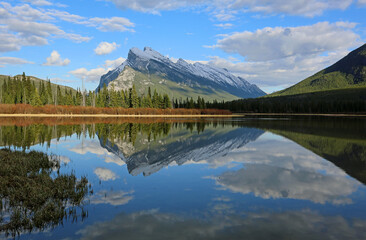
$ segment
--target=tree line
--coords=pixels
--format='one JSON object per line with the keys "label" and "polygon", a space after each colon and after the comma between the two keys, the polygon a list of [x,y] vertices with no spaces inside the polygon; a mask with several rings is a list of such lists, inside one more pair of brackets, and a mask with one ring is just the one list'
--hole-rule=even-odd
{"label": "tree line", "polygon": [[9,76],[7,80],[4,80],[0,94],[0,103],[7,104],[29,104],[33,106],[55,105],[78,106],[83,106],[119,108],[153,108],[162,109],[175,108],[198,109],[207,109],[206,102],[202,97],[198,96],[197,101],[192,98],[181,99],[170,99],[169,95],[165,93],[162,94],[157,92],[156,89],[152,92],[150,86],[146,94],[138,94],[135,85],[128,89],[124,90],[116,91],[113,87],[110,89],[104,84],[103,88],[93,91],[83,92],[79,89],[75,90],[64,87],[56,86],[52,86],[51,82],[41,80],[38,84],[23,73],[23,75],[12,78]]}
{"label": "tree line", "polygon": [[286,97],[274,97],[250,99],[242,99],[225,102],[215,102],[206,104],[208,108],[223,109],[230,110],[231,112],[262,113],[357,113],[366,112],[366,100],[356,99],[352,100],[348,99],[343,99],[331,98],[327,99],[307,98],[295,98],[284,96]]}

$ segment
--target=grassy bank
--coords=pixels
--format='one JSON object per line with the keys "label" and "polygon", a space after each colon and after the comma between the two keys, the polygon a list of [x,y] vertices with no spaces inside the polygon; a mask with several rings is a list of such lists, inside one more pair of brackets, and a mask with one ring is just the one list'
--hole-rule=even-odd
{"label": "grassy bank", "polygon": [[228,110],[212,109],[175,109],[167,108],[169,109],[146,108],[107,108],[93,107],[73,106],[47,105],[38,107],[27,104],[0,104],[0,114],[4,116],[11,115],[27,115],[31,116],[44,115],[46,116],[51,115],[69,115],[92,116],[99,115],[97,116],[120,115],[124,116],[133,115],[146,116],[161,115],[168,116],[211,115],[231,115],[231,112]]}

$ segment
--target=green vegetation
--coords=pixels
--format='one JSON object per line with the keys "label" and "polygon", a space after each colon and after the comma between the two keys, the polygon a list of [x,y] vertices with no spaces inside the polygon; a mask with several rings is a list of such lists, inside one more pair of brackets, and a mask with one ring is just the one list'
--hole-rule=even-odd
{"label": "green vegetation", "polygon": [[267,96],[265,97],[284,96],[298,94],[309,93],[313,92],[330,90],[335,89],[343,89],[363,87],[364,89],[366,86],[366,44],[355,50],[350,53],[345,57],[336,63],[329,67],[304,80],[297,84],[291,87],[281,91],[276,92]]}
{"label": "green vegetation", "polygon": [[21,151],[13,151],[5,149],[0,149],[0,194],[1,198],[0,227],[0,232],[5,234],[6,236],[10,235],[14,238],[21,233],[37,230],[42,230],[59,225],[67,218],[75,219],[80,215],[82,219],[88,215],[81,207],[81,212],[76,210],[81,206],[84,198],[89,192],[87,179],[84,177],[78,180],[74,174],[60,174],[60,163],[54,155],[50,157],[44,153],[32,151],[28,153]]}
{"label": "green vegetation", "polygon": [[140,96],[137,93],[135,86],[125,91],[119,91],[109,90],[105,87],[98,92],[100,93],[90,92],[85,96],[85,104],[84,102],[83,95],[80,90],[76,91],[69,88],[63,88],[58,85],[56,87],[56,91],[52,90],[55,86],[52,83],[41,80],[33,81],[23,73],[23,75],[12,78],[9,77],[5,78],[3,77],[1,82],[2,84],[0,94],[0,103],[9,104],[29,104],[33,106],[40,106],[49,104],[79,106],[113,107],[136,108],[157,108],[162,109],[171,108],[172,106],[171,100],[167,94],[158,94],[155,89],[153,96],[151,95],[151,91],[149,87],[149,94]]}
{"label": "green vegetation", "polygon": [[[52,96],[50,95],[56,96],[56,91],[72,93],[72,96],[75,96],[77,92],[76,90],[70,87],[60,85],[52,83],[48,80],[44,80],[31,76],[26,76],[24,72],[22,75],[18,75],[13,77],[2,75],[0,75],[0,89],[1,87],[0,96],[0,103],[5,103],[6,96],[13,94],[16,92],[17,96],[17,101],[13,96],[11,101],[19,103],[21,100],[21,91],[24,98],[23,100],[24,104],[26,102],[30,103],[31,98],[35,93],[35,89],[37,89],[39,94],[42,92],[46,91],[47,95],[44,95],[42,101],[47,103],[45,104],[54,104],[55,97],[45,99],[46,96]],[[11,86],[9,86],[9,81],[10,83]],[[27,94],[28,96],[28,102],[27,99]],[[7,87],[7,89],[4,88]]]}
{"label": "green vegetation", "polygon": [[39,106],[48,104],[71,105],[75,105],[80,104],[82,97],[81,92],[73,89],[72,88],[54,84],[49,81],[45,81],[34,77],[26,76],[24,72],[23,75],[19,75],[14,77],[0,75],[0,84],[1,88],[0,95],[0,103],[11,104],[30,104],[33,106]]}
{"label": "green vegetation", "polygon": [[366,87],[340,89],[301,94],[280,96],[251,99],[244,99],[228,102],[212,104],[207,104],[207,108],[213,108],[228,109],[234,112],[247,112],[270,113],[366,113]]}

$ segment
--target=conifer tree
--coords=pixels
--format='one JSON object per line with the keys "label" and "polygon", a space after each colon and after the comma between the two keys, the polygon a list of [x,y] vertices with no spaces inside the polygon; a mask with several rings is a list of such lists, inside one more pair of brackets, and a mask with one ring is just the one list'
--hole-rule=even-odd
{"label": "conifer tree", "polygon": [[35,89],[32,95],[31,100],[31,105],[36,106],[41,106],[42,104],[42,102],[39,94],[37,89],[35,87]]}
{"label": "conifer tree", "polygon": [[132,88],[130,91],[130,106],[133,108],[138,108],[140,105],[139,97],[138,97],[135,86],[134,84]]}

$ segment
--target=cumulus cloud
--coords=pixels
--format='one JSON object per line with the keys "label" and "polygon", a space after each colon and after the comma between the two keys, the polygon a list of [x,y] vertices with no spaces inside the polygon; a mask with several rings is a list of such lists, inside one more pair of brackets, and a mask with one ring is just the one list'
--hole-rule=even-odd
{"label": "cumulus cloud", "polygon": [[100,191],[91,197],[90,202],[93,204],[108,204],[114,206],[118,206],[127,204],[129,202],[134,198],[132,194],[135,191],[126,192],[122,191],[112,192],[104,191]]}
{"label": "cumulus cloud", "polygon": [[252,193],[256,196],[266,199],[271,198],[275,199],[282,198],[286,198],[306,200],[317,203],[348,204],[352,202],[352,194],[355,193],[362,184],[356,180],[347,176],[345,172],[330,162],[320,157],[291,141],[281,137],[274,138],[273,134],[267,133],[256,141],[237,149],[232,150],[224,156],[210,158],[204,162],[213,167],[220,166],[230,166],[231,163],[243,164],[244,168],[234,171],[228,171],[214,177],[208,177],[215,180],[216,184],[224,190],[246,194]]}
{"label": "cumulus cloud", "polygon": [[105,74],[109,71],[115,68],[124,62],[125,58],[117,58],[119,59],[111,60],[106,60],[103,66],[102,66],[92,69],[89,70],[85,68],[81,68],[68,72],[70,73],[76,77],[80,79],[83,79],[88,82],[97,82],[99,81],[101,76]]}
{"label": "cumulus cloud", "polygon": [[296,56],[274,60],[268,61],[234,61],[231,59],[226,59],[215,56],[210,59],[207,63],[208,64],[216,67],[225,68],[235,75],[240,76],[248,80],[248,81],[256,84],[269,93],[275,90],[283,89],[283,88],[288,87],[300,81],[322,69],[329,66],[348,54],[348,50],[342,50],[338,51],[325,53],[321,56],[314,54],[306,56]]}
{"label": "cumulus cloud", "polygon": [[49,22],[53,20],[53,17],[47,14],[46,10],[32,8],[29,4],[13,6],[10,3],[0,2],[0,23],[2,26],[0,29],[0,40],[2,43],[0,47],[0,52],[14,51],[18,51],[24,46],[39,46],[48,44],[48,38],[52,37],[57,38],[63,38],[78,42],[90,41],[91,37],[86,37],[76,34],[67,33],[54,24]]}
{"label": "cumulus cloud", "polygon": [[249,213],[243,216],[233,214],[223,217],[219,215],[211,216],[207,219],[184,218],[178,215],[169,213],[162,213],[155,210],[149,211],[142,211],[129,214],[119,214],[110,221],[100,222],[87,226],[76,233],[82,238],[90,240],[97,239],[120,239],[122,235],[127,239],[176,239],[178,235],[180,239],[271,239],[275,236],[276,239],[285,239],[289,237],[302,240],[309,239],[351,239],[353,240],[366,238],[366,233],[364,230],[366,226],[366,222],[360,219],[356,219],[349,221],[341,216],[333,216],[329,215],[325,216],[313,211],[296,211]]}
{"label": "cumulus cloud", "polygon": [[40,6],[49,6],[53,5],[50,1],[42,0],[23,0],[23,2],[27,2],[33,4],[31,5]]}
{"label": "cumulus cloud", "polygon": [[94,51],[97,55],[104,55],[109,54],[115,50],[120,46],[116,44],[118,43],[112,42],[114,43],[105,42],[101,42]]}
{"label": "cumulus cloud", "polygon": [[205,2],[205,0],[182,0],[178,1],[172,0],[136,0],[132,1],[128,0],[108,0],[112,2],[116,5],[116,6],[122,9],[132,9],[137,11],[153,13],[154,14],[159,14],[160,11],[165,10],[174,10],[179,8],[186,7],[194,5],[201,4]]}
{"label": "cumulus cloud", "polygon": [[61,162],[65,164],[67,164],[71,162],[70,158],[66,156],[59,156],[60,163]]}
{"label": "cumulus cloud", "polygon": [[126,59],[121,57],[119,58],[118,58],[114,60],[106,60],[104,66],[106,67],[104,68],[109,68],[113,69],[121,65]]}
{"label": "cumulus cloud", "polygon": [[100,67],[94,69],[88,70],[85,68],[81,68],[68,72],[70,73],[76,77],[80,79],[83,79],[88,82],[97,82],[101,79],[99,78],[106,73],[107,73],[107,70],[104,68]]}
{"label": "cumulus cloud", "polygon": [[0,66],[8,65],[12,65],[29,64],[34,64],[34,63],[27,60],[21,58],[11,57],[0,57]]}
{"label": "cumulus cloud", "polygon": [[225,1],[216,1],[219,7],[229,9],[239,9],[248,10],[254,12],[269,14],[280,14],[299,15],[303,16],[312,17],[317,15],[321,15],[325,10],[332,9],[341,9],[343,10],[350,6],[353,0],[335,0],[331,1],[325,0],[307,0],[309,1],[296,0],[289,2],[285,0],[276,0],[272,1],[264,0],[227,0]]}
{"label": "cumulus cloud", "polygon": [[47,11],[47,16],[54,18],[60,19],[64,21],[96,28],[101,31],[106,32],[114,31],[123,32],[127,31],[134,32],[133,27],[136,25],[129,20],[129,19],[122,17],[100,18],[101,17],[88,18],[78,15],[69,13],[69,12],[57,10],[56,9],[52,9]]}
{"label": "cumulus cloud", "polygon": [[121,17],[99,18],[100,17],[89,18],[70,13],[65,11],[61,11],[54,9],[44,9],[40,6],[48,6],[48,1],[39,0],[37,1],[31,1],[32,4],[40,7],[35,8],[27,4],[13,6],[9,3],[4,2],[0,2],[0,25],[2,25],[0,29],[0,40],[2,43],[0,47],[0,52],[15,51],[19,50],[24,46],[37,46],[49,44],[48,43],[49,38],[63,38],[78,43],[91,41],[91,37],[85,36],[75,33],[68,33],[53,23],[55,22],[64,21],[89,27],[93,27],[104,32],[114,31],[125,32],[125,31],[134,32],[133,27],[136,25],[129,20],[129,19]]}
{"label": "cumulus cloud", "polygon": [[265,165],[252,165],[248,164],[246,168],[231,172],[225,172],[216,179],[216,183],[221,186],[232,191],[245,194],[252,193],[256,196],[266,199],[271,198],[275,199],[280,198],[285,198],[309,200],[314,202],[323,204],[327,202],[335,204],[348,204],[353,201],[348,197],[361,185],[353,179],[342,176],[326,175],[317,172],[295,171],[283,168]]}
{"label": "cumulus cloud", "polygon": [[320,22],[313,25],[294,27],[278,27],[272,28],[268,27],[251,32],[247,31],[233,34],[218,40],[215,46],[229,53],[237,53],[243,56],[249,61],[264,61],[278,59],[295,56],[303,56],[315,54],[319,54],[330,51],[343,50],[356,45],[359,39],[359,35],[350,30],[356,25],[352,23],[342,22],[336,23]]}
{"label": "cumulus cloud", "polygon": [[106,163],[113,163],[118,165],[121,166],[125,165],[125,163],[122,159],[123,156],[120,156],[113,153],[104,148],[100,145],[99,141],[95,141],[91,140],[92,141],[86,141],[83,145],[81,144],[76,145],[75,147],[70,149],[70,151],[83,155],[87,153],[91,153],[99,156],[104,158]]}
{"label": "cumulus cloud", "polygon": [[42,65],[47,66],[67,66],[70,62],[70,60],[66,58],[64,59],[62,59],[59,53],[55,50],[51,53],[50,57],[47,57],[47,61]]}
{"label": "cumulus cloud", "polygon": [[[211,1],[205,0],[185,0],[181,1],[169,0],[152,0],[148,1],[144,0],[136,0],[132,1],[126,0],[106,0],[113,2],[118,7],[122,9],[132,9],[137,11],[146,12],[157,14],[161,11],[173,10],[181,8],[194,7],[201,7],[210,11],[220,20],[231,20],[236,13],[250,11],[265,14],[280,14],[297,15],[311,17],[322,14],[325,11],[331,9],[346,9],[354,0],[335,0],[331,1],[325,0],[311,0],[307,1],[299,0],[294,0],[290,2],[285,0],[276,0],[272,1],[264,0],[215,0]],[[365,0],[358,0],[361,2]]]}
{"label": "cumulus cloud", "polygon": [[99,179],[103,181],[116,180],[118,178],[119,178],[114,172],[106,168],[96,168],[94,171],[94,172],[98,177]]}
{"label": "cumulus cloud", "polygon": [[360,36],[353,31],[357,24],[350,22],[338,22],[334,23],[324,22],[320,22],[312,25],[295,27],[276,27],[272,28],[268,27],[251,32],[249,31],[233,33],[234,34],[221,35],[216,45],[210,47],[219,48],[230,54],[238,54],[244,57],[244,61],[234,61],[213,56],[208,63],[214,66],[224,68],[259,85],[261,87],[274,87],[279,86],[286,87],[298,82],[324,68],[334,63],[338,60],[343,57],[353,48],[359,44]]}
{"label": "cumulus cloud", "polygon": [[227,29],[231,28],[233,25],[234,24],[228,23],[222,23],[218,24],[215,24],[216,27]]}
{"label": "cumulus cloud", "polygon": [[99,30],[105,32],[114,31],[123,32],[127,31],[131,32],[135,31],[131,28],[135,26],[136,25],[126,18],[120,17],[104,18],[94,17],[96,18],[92,18],[87,21],[87,25],[95,27]]}

